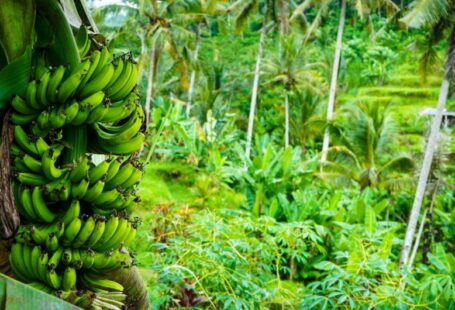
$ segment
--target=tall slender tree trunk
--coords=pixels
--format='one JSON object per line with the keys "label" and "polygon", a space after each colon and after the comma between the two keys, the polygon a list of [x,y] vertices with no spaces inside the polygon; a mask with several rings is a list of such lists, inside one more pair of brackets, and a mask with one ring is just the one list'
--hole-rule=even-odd
{"label": "tall slender tree trunk", "polygon": [[[186,114],[188,118],[190,116],[192,101],[192,97],[194,89],[194,86],[196,78],[196,70],[197,69],[193,68],[190,79],[190,84],[188,92],[188,100],[186,108]],[[194,54],[194,58],[193,60],[195,64],[197,62],[200,45],[200,41],[201,37],[200,32],[201,31],[200,27],[200,23],[197,24],[196,33],[196,38]]]}
{"label": "tall slender tree trunk", "polygon": [[284,36],[287,36],[289,32],[289,27],[288,8],[288,1],[290,0],[280,0],[280,4],[281,24],[281,31]]}
{"label": "tall slender tree trunk", "polygon": [[289,145],[289,103],[288,96],[289,98],[288,92],[286,89],[285,96],[285,147],[286,149]]}
{"label": "tall slender tree trunk", "polygon": [[245,153],[248,158],[250,157],[251,149],[253,134],[254,121],[257,99],[259,83],[260,75],[260,70],[261,66],[264,47],[267,28],[267,15],[268,13],[267,2],[265,2],[264,20],[263,21],[260,38],[256,63],[253,85],[250,107],[248,124],[247,135],[246,149]]}
{"label": "tall slender tree trunk", "polygon": [[150,65],[147,85],[147,89],[145,106],[146,120],[146,128],[148,128],[150,121],[151,102],[152,102],[154,87],[154,79],[155,67],[156,45],[156,39],[152,38],[152,44],[150,50]]}
{"label": "tall slender tree trunk", "polygon": [[[341,56],[343,39],[343,34],[345,25],[346,13],[346,0],[342,0],[342,4],[337,35],[336,47],[333,66],[332,73],[330,88],[329,98],[327,110],[327,123],[330,123],[333,117],[334,110],[335,106],[335,101],[337,85],[337,81]],[[322,151],[321,162],[325,162],[327,158],[327,151],[329,147],[329,130],[330,129],[326,128],[324,135]]]}
{"label": "tall slender tree trunk", "polygon": [[434,153],[437,147],[442,118],[448,94],[451,79],[452,79],[455,62],[455,27],[454,27],[451,34],[446,65],[445,75],[440,90],[438,102],[435,115],[432,123],[430,135],[427,144],[424,159],[418,181],[415,197],[409,218],[401,256],[400,261],[400,266],[402,267],[407,264],[413,240],[422,203],[425,193],[427,183],[433,159]]}

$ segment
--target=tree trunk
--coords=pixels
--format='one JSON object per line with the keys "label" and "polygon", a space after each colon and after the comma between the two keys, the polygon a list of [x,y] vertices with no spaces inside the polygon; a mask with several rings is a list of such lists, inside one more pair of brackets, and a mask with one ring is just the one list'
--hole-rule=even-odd
{"label": "tree trunk", "polygon": [[434,153],[437,147],[441,123],[445,105],[447,99],[450,83],[453,73],[453,67],[455,63],[455,27],[454,27],[451,34],[449,48],[446,65],[446,70],[443,82],[442,83],[435,115],[432,123],[430,135],[428,141],[416,191],[415,197],[409,218],[401,256],[400,261],[400,266],[402,267],[407,264],[411,248],[422,203],[425,193],[428,178],[433,159]]}
{"label": "tree trunk", "polygon": [[155,66],[156,44],[156,39],[152,38],[152,43],[150,53],[150,65],[148,78],[147,89],[145,106],[146,120],[146,128],[148,128],[150,121],[151,103],[153,96],[154,84],[153,86],[154,78]]}
{"label": "tree trunk", "polygon": [[11,186],[11,162],[10,147],[13,141],[14,135],[13,127],[10,123],[10,112],[7,112],[3,119],[0,146],[0,237],[3,239],[12,238],[20,224],[20,218],[17,210],[15,206],[15,201]]}
{"label": "tree trunk", "polygon": [[288,91],[286,91],[285,96],[285,147],[286,149],[289,145],[289,108]]}
{"label": "tree trunk", "polygon": [[[330,89],[328,105],[327,110],[327,123],[330,123],[333,117],[335,103],[335,99],[337,86],[337,81],[341,56],[343,39],[343,33],[345,25],[346,13],[346,0],[342,0],[342,4],[337,35],[336,47],[333,66],[332,73]],[[325,162],[327,158],[327,151],[329,147],[329,130],[327,127],[324,134],[321,162]]]}
{"label": "tree trunk", "polygon": [[[190,84],[188,92],[188,100],[186,108],[186,114],[188,118],[190,116],[192,100],[193,90],[194,92],[194,86],[196,78],[196,70],[193,66],[193,68],[190,79]],[[201,28],[199,23],[197,24],[196,33],[196,38],[194,54],[193,65],[197,62],[200,45],[201,33],[200,35]]]}
{"label": "tree trunk", "polygon": [[256,63],[253,85],[250,107],[248,124],[247,135],[246,149],[245,154],[246,152],[246,157],[250,158],[251,149],[253,134],[255,111],[257,100],[258,91],[260,75],[260,70],[261,66],[264,47],[267,28],[267,2],[265,2],[264,20],[263,21],[260,38]]}
{"label": "tree trunk", "polygon": [[289,31],[289,27],[288,10],[288,0],[280,0],[280,4],[281,24],[281,31],[283,35],[283,36],[287,36]]}

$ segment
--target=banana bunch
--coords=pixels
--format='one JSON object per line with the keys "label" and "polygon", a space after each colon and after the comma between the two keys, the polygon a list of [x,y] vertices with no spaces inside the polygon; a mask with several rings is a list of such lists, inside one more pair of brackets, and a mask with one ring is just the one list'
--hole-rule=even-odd
{"label": "banana bunch", "polygon": [[[46,51],[35,53],[34,70],[24,93],[13,97],[10,102],[13,110],[11,121],[14,125],[14,141],[11,147],[13,170],[12,190],[22,223],[16,235],[10,256],[12,270],[19,279],[43,291],[52,293],[79,306],[106,309],[120,309],[125,296],[121,285],[104,277],[106,272],[120,268],[128,268],[134,265],[134,258],[128,247],[136,236],[139,219],[129,217],[140,201],[136,190],[143,174],[144,167],[133,155],[140,149],[145,138],[143,125],[145,117],[136,88],[137,78],[137,66],[130,53],[114,57],[105,46],[99,50],[93,44],[85,27],[81,27],[75,35],[75,41],[82,60],[72,66],[63,65],[49,66]],[[103,154],[106,159],[95,164],[91,154]]]}

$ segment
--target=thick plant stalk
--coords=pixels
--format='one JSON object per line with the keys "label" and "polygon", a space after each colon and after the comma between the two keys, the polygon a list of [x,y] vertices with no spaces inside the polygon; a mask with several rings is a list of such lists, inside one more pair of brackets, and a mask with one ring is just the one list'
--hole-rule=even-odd
{"label": "thick plant stalk", "polygon": [[152,38],[152,43],[150,53],[150,65],[147,85],[147,89],[145,106],[146,122],[146,128],[148,128],[150,121],[151,106],[151,102],[153,97],[154,85],[153,86],[154,80],[155,65],[156,45],[156,39]]}
{"label": "thick plant stalk", "polygon": [[289,145],[289,108],[288,91],[286,91],[285,98],[285,147],[286,149]]}
{"label": "thick plant stalk", "polygon": [[427,144],[424,159],[420,173],[415,196],[408,223],[399,265],[402,267],[408,263],[409,256],[411,249],[414,235],[422,203],[425,193],[427,183],[433,159],[434,153],[438,145],[439,133],[441,125],[443,113],[447,98],[451,79],[453,75],[453,67],[455,63],[455,27],[452,31],[450,40],[448,58],[447,58],[445,75],[441,86],[435,115],[432,123],[430,135]]}
{"label": "thick plant stalk", "polygon": [[[329,97],[328,105],[327,110],[327,123],[331,122],[333,117],[335,105],[335,101],[337,85],[337,81],[341,57],[343,38],[343,34],[345,25],[346,11],[346,0],[342,0],[342,4],[337,35],[336,48],[333,65],[331,81]],[[329,147],[329,131],[327,127],[324,134],[322,151],[321,160],[322,163],[326,161],[327,157],[327,151]]]}
{"label": "thick plant stalk", "polygon": [[[188,100],[186,108],[186,113],[187,117],[189,117],[191,112],[192,100],[194,89],[195,82],[196,78],[196,70],[197,69],[193,68],[190,79],[190,84],[188,92]],[[201,31],[200,26],[200,24],[198,24],[196,30],[196,40],[194,54],[194,60],[193,58],[194,63],[196,63],[198,58],[198,52],[199,54],[201,36],[200,31]]]}
{"label": "thick plant stalk", "polygon": [[20,224],[20,218],[17,210],[15,204],[14,196],[12,192],[10,178],[11,180],[11,162],[10,147],[12,143],[14,134],[13,131],[13,126],[9,123],[10,113],[8,111],[3,119],[3,123],[0,144],[0,234],[3,239],[12,238]]}
{"label": "thick plant stalk", "polygon": [[257,99],[259,83],[260,75],[260,70],[261,66],[266,34],[267,28],[267,2],[265,2],[265,7],[264,18],[262,26],[259,45],[254,76],[253,86],[250,107],[248,124],[247,135],[246,149],[245,153],[247,158],[250,158],[251,149],[253,134],[254,121]]}

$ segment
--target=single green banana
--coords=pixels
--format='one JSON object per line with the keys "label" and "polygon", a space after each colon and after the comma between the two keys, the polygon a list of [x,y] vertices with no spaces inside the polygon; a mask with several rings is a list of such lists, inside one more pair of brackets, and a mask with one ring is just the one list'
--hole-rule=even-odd
{"label": "single green banana", "polygon": [[105,218],[103,217],[98,217],[96,223],[95,227],[92,233],[86,243],[88,247],[91,247],[97,243],[100,239],[104,233],[105,227],[106,227]]}
{"label": "single green banana", "polygon": [[46,94],[47,98],[50,103],[55,104],[57,101],[58,87],[59,89],[60,84],[62,81],[66,71],[66,68],[63,66],[59,66],[53,73],[49,81]]}
{"label": "single green banana", "polygon": [[92,186],[88,189],[86,194],[83,198],[84,201],[90,202],[95,200],[103,191],[105,184],[105,182],[101,180],[100,180],[97,182]]}
{"label": "single green banana", "polygon": [[130,178],[134,172],[136,168],[129,161],[125,161],[121,166],[121,167],[118,172],[114,177],[112,177],[110,181],[106,182],[105,189],[106,190],[110,190],[119,186]]}
{"label": "single green banana", "polygon": [[27,102],[22,98],[16,94],[11,101],[11,105],[15,111],[27,115],[35,115],[39,113],[39,110],[32,108],[34,107],[29,106]]}
{"label": "single green banana", "polygon": [[75,268],[71,267],[67,267],[64,272],[63,274],[62,283],[62,288],[64,291],[68,291],[74,289],[76,285],[76,272]]}
{"label": "single green banana", "polygon": [[82,221],[78,218],[74,219],[68,226],[67,224],[63,237],[62,244],[65,246],[70,246],[74,240],[77,236],[80,230],[82,225]]}
{"label": "single green banana", "polygon": [[38,152],[36,148],[36,145],[32,142],[27,134],[21,126],[15,126],[14,131],[14,140],[22,149],[22,150],[30,155],[35,156],[39,156]]}
{"label": "single green banana", "polygon": [[65,226],[66,227],[67,227],[74,221],[79,217],[80,213],[80,204],[78,200],[73,200],[75,201],[72,201],[68,209],[64,215],[62,219]]}
{"label": "single green banana", "polygon": [[73,242],[72,245],[73,248],[79,248],[85,244],[93,232],[95,228],[96,224],[95,220],[93,216],[90,216],[83,224],[81,229],[79,233]]}
{"label": "single green banana", "polygon": [[50,102],[47,97],[47,91],[50,80],[51,74],[50,70],[47,70],[43,75],[41,78],[37,88],[37,100],[40,106],[43,108],[50,105]]}
{"label": "single green banana", "polygon": [[32,80],[27,86],[26,92],[25,95],[26,100],[29,106],[37,110],[41,110],[42,106],[38,103],[37,98],[37,82],[34,80]]}
{"label": "single green banana", "polygon": [[106,222],[105,229],[103,234],[101,237],[92,247],[96,250],[100,247],[104,245],[115,233],[119,224],[120,219],[118,218],[120,217],[111,217]]}
{"label": "single green banana", "polygon": [[78,94],[79,98],[85,98],[99,91],[101,91],[106,87],[113,75],[115,70],[114,71],[114,66],[111,64],[106,64],[103,69],[99,71],[99,73],[95,72],[92,79],[89,82]]}
{"label": "single green banana", "polygon": [[90,183],[95,183],[102,179],[107,173],[110,164],[106,161],[103,161],[97,165],[92,164],[88,172],[88,176]]}
{"label": "single green banana", "polygon": [[23,158],[23,161],[29,170],[35,173],[40,173],[42,172],[41,167],[41,161],[38,160],[31,156],[27,154],[25,154]]}
{"label": "single green banana", "polygon": [[87,191],[89,186],[89,182],[85,179],[84,179],[77,184],[73,184],[71,193],[72,193],[73,200],[74,199],[82,199],[85,195]]}
{"label": "single green banana", "polygon": [[84,178],[88,176],[88,172],[90,168],[90,162],[89,157],[84,157],[76,165],[70,173],[69,178],[72,182],[79,182]]}
{"label": "single green banana", "polygon": [[47,223],[51,223],[56,219],[57,215],[50,210],[49,209],[46,205],[46,204],[42,196],[41,189],[38,187],[33,188],[32,197],[33,208],[36,215],[38,219],[42,221]]}

